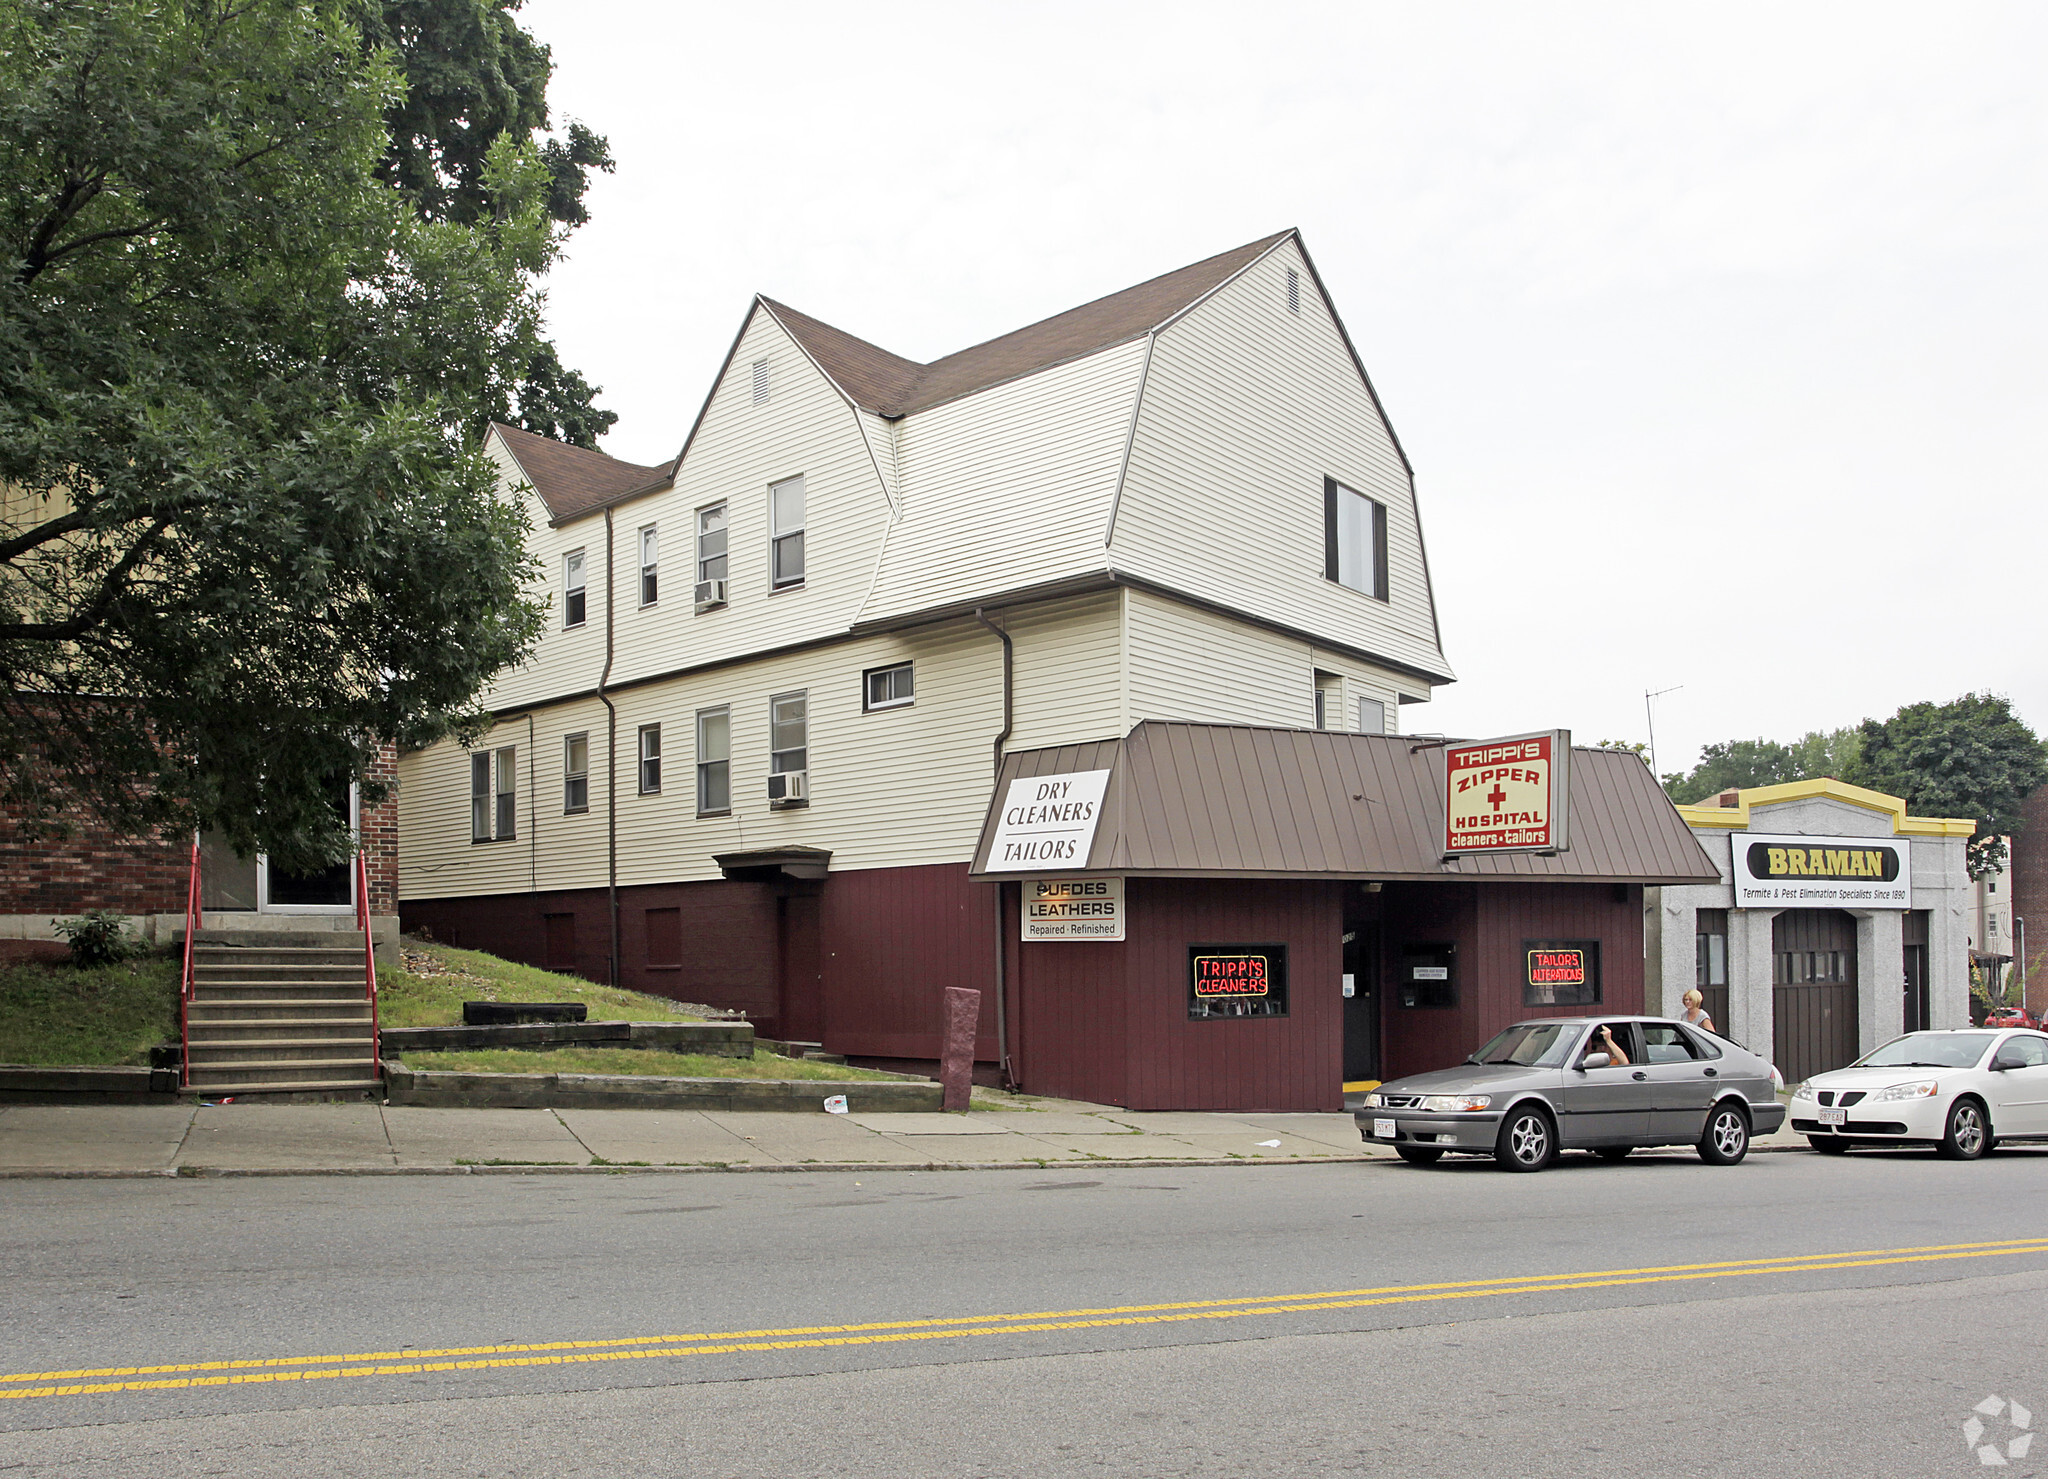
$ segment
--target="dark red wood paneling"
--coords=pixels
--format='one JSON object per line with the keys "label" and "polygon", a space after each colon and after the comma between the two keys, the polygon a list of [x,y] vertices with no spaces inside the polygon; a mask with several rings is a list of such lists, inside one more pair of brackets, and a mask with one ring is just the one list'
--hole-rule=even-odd
{"label": "dark red wood paneling", "polygon": [[[1387,1079],[1455,1065],[1497,1031],[1515,1021],[1548,1016],[1575,1016],[1598,1010],[1630,1015],[1643,1011],[1643,938],[1641,888],[1631,885],[1500,882],[1441,884],[1387,884],[1381,897],[1384,912],[1383,1073]],[[1602,1000],[1598,1006],[1535,1007],[1523,1005],[1524,941],[1534,939],[1591,939],[1601,944]],[[1449,940],[1457,945],[1458,1004],[1452,1008],[1406,1008],[1399,1005],[1399,964],[1406,945]]]}
{"label": "dark red wood paneling", "polygon": [[824,883],[821,912],[823,1015],[822,1039],[829,1051],[867,1057],[938,1059],[943,992],[950,985],[982,991],[977,1059],[996,1059],[994,988],[996,886],[970,882],[966,864],[835,872]]}
{"label": "dark red wood paneling", "polygon": [[[1120,1105],[1128,1103],[1127,974],[1129,942],[1060,942],[1011,943],[1014,1036],[1011,1055],[1021,1087],[1026,1093]],[[1004,885],[1005,901],[1003,924],[1006,940],[1016,940],[1019,885]]]}

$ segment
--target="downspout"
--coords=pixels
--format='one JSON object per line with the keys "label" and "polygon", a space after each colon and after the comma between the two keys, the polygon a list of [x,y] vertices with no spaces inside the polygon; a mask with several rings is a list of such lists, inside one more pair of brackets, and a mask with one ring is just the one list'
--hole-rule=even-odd
{"label": "downspout", "polygon": [[535,727],[533,715],[530,710],[526,716],[529,733],[528,751],[529,757],[529,892],[537,897],[537,760],[535,754]]}
{"label": "downspout", "polygon": [[[995,1003],[1001,1083],[1007,1091],[1016,1088],[1009,1049],[1006,980],[1006,946],[1003,896],[1006,885],[998,883],[994,970]],[[1003,726],[993,742],[994,779],[1000,781],[1005,747],[1013,731],[1013,681],[1014,651],[1013,640],[1006,630],[988,619],[981,608],[976,607],[975,619],[999,638],[1003,646]]]}
{"label": "downspout", "polygon": [[617,885],[616,707],[605,691],[613,668],[615,631],[614,612],[615,558],[613,533],[614,511],[608,506],[605,511],[606,557],[606,597],[605,660],[596,695],[607,709],[608,744],[607,749],[608,900],[609,928],[608,980],[613,987],[619,986],[620,920]]}

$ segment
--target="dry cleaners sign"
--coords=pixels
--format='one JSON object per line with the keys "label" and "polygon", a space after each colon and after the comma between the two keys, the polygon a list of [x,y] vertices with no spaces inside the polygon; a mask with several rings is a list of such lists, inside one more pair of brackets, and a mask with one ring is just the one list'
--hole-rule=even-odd
{"label": "dry cleaners sign", "polygon": [[1737,908],[1837,907],[1904,910],[1910,908],[1910,851],[1904,841],[1812,836],[1787,836],[1734,833],[1731,838],[1735,900]]}
{"label": "dry cleaners sign", "polygon": [[1125,939],[1125,886],[1122,878],[1062,878],[1027,880],[1022,886],[1021,935],[1022,941],[1121,941]]}
{"label": "dry cleaners sign", "polygon": [[988,872],[1071,870],[1086,866],[1111,771],[1096,771],[1013,779],[998,816],[986,866]]}
{"label": "dry cleaners sign", "polygon": [[1556,730],[1445,747],[1446,812],[1442,852],[1447,856],[1470,853],[1561,852],[1569,847],[1566,829],[1571,754],[1570,731]]}

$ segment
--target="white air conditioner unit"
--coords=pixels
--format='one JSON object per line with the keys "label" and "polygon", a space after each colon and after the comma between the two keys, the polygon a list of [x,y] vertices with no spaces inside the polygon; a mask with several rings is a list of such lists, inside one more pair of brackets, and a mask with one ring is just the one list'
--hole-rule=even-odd
{"label": "white air conditioner unit", "polygon": [[721,579],[698,582],[695,586],[694,603],[696,612],[700,612],[725,606],[727,602],[727,582]]}
{"label": "white air conditioner unit", "polygon": [[808,780],[806,771],[793,771],[768,776],[768,796],[771,809],[786,809],[808,805]]}

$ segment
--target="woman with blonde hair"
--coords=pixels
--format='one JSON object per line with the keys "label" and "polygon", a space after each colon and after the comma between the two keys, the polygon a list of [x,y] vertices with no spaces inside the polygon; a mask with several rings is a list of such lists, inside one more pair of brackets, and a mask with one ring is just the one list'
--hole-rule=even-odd
{"label": "woman with blonde hair", "polygon": [[1710,1016],[1704,1011],[1702,993],[1696,989],[1689,989],[1684,992],[1682,999],[1684,1009],[1680,1019],[1688,1024],[1707,1032],[1716,1032],[1717,1030]]}

